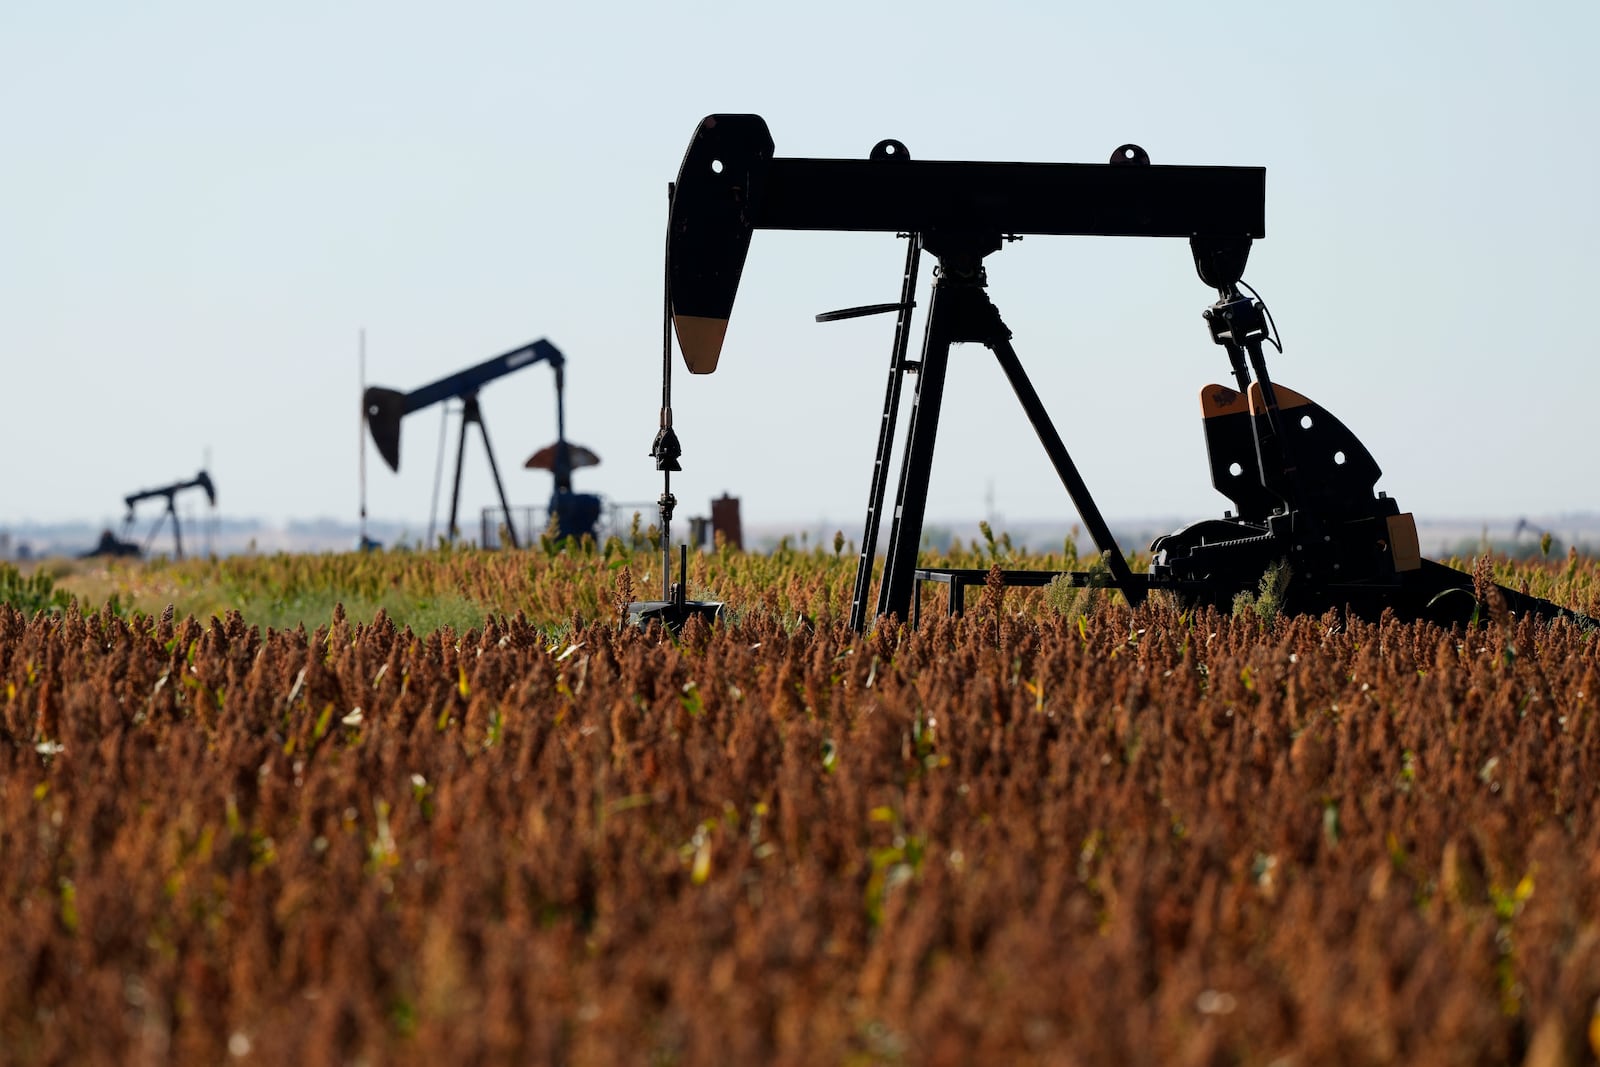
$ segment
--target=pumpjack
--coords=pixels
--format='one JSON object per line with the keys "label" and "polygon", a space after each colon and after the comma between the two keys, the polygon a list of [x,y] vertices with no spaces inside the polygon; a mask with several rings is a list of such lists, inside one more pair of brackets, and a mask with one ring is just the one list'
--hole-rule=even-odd
{"label": "pumpjack", "polygon": [[484,385],[523,367],[547,362],[555,374],[557,441],[532,455],[525,466],[552,471],[555,480],[549,508],[561,536],[593,535],[602,508],[599,496],[572,490],[572,471],[599,463],[599,457],[589,449],[568,442],[565,435],[564,398],[564,354],[551,343],[542,338],[407,393],[380,387],[365,388],[363,399],[364,418],[380,455],[391,470],[398,471],[400,460],[400,424],[403,417],[443,401],[460,400],[462,405],[448,528],[450,541],[456,537],[462,474],[469,425],[477,425],[498,496],[508,520],[506,534],[512,548],[519,547],[516,532],[509,520],[511,513],[477,394]]}
{"label": "pumpjack", "polygon": [[[691,140],[671,195],[667,257],[668,311],[684,362],[694,375],[715,371],[754,230],[885,231],[909,239],[899,301],[823,313],[819,322],[890,312],[897,318],[850,616],[857,632],[879,615],[914,619],[921,581],[948,583],[954,613],[962,586],[984,580],[984,573],[918,567],[917,560],[949,354],[955,343],[978,342],[992,351],[1110,573],[1109,582],[1136,606],[1154,590],[1168,590],[1185,603],[1230,607],[1239,593],[1255,593],[1269,568],[1288,575],[1283,609],[1309,614],[1334,609],[1372,618],[1389,608],[1402,618],[1464,623],[1480,608],[1476,593],[1500,597],[1512,613],[1593,621],[1546,601],[1502,587],[1475,590],[1474,577],[1421,557],[1414,517],[1376,487],[1382,470],[1345,424],[1311,399],[1272,380],[1263,350],[1274,334],[1266,308],[1242,280],[1252,242],[1264,238],[1265,169],[1257,167],[1155,165],[1140,145],[1120,145],[1105,164],[920,161],[898,140],[879,141],[866,160],[778,157],[765,121],[756,115],[715,115],[702,120]],[[1149,573],[1133,573],[1020,362],[1008,329],[986,291],[985,259],[1024,234],[1186,238],[1200,280],[1219,296],[1203,313],[1211,338],[1228,356],[1232,385],[1206,385],[1199,395],[1212,484],[1234,505],[1222,518],[1199,521],[1153,541]],[[909,375],[915,382],[881,582],[870,616],[868,600],[903,384]],[[907,357],[922,252],[938,260],[919,355]],[[1048,571],[1006,571],[1007,585],[1040,585],[1058,576]],[[1105,584],[1089,572],[1065,572],[1074,585]],[[670,407],[663,403],[663,431],[670,433]]]}
{"label": "pumpjack", "polygon": [[[183,491],[197,488],[204,491],[210,507],[216,507],[216,492],[214,484],[206,471],[201,470],[195,478],[128,494],[124,499],[127,510],[120,538],[109,530],[103,531],[99,544],[85,556],[139,556],[146,552],[167,518],[171,518],[174,543],[174,559],[184,559],[184,552],[179,518],[175,503],[176,496]],[[134,525],[136,505],[148,499],[165,499],[166,507],[150,531],[143,546],[127,539]]]}

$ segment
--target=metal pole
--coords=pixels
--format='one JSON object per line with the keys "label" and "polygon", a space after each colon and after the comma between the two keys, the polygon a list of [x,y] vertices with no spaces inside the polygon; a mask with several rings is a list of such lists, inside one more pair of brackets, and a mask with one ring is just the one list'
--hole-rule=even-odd
{"label": "metal pole", "polygon": [[672,601],[672,596],[670,535],[669,531],[673,505],[675,500],[670,491],[670,471],[663,471],[664,487],[659,503],[661,526],[662,575],[663,601]]}
{"label": "metal pole", "polygon": [[670,490],[670,472],[677,467],[678,444],[673,427],[671,400],[672,352],[671,278],[671,209],[676,184],[669,182],[667,187],[668,201],[668,221],[664,262],[663,309],[663,354],[662,397],[658,444],[670,441],[672,455],[658,458],[658,466],[663,472],[663,491],[658,501],[662,557],[662,601],[672,602],[670,524],[676,501]]}
{"label": "metal pole", "polygon": [[364,552],[368,546],[367,505],[366,448],[366,426],[367,416],[365,399],[366,381],[365,376],[366,356],[365,331],[363,326],[358,333],[358,371],[361,406],[360,418],[358,422],[359,488],[359,527],[360,547]]}
{"label": "metal pole", "polygon": [[564,406],[564,367],[560,362],[553,366],[556,396],[557,436],[553,474],[557,492],[569,492],[571,488],[572,466],[570,452],[565,433]]}

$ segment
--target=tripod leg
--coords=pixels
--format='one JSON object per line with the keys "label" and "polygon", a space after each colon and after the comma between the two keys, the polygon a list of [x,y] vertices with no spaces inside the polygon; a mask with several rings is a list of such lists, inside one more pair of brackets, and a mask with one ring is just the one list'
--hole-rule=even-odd
{"label": "tripod leg", "polygon": [[916,589],[915,572],[925,513],[927,495],[952,335],[945,321],[951,294],[941,285],[935,284],[932,295],[910,421],[885,566],[877,604],[877,615],[893,614],[903,621],[911,619],[911,604]]}
{"label": "tripod leg", "polygon": [[486,427],[480,412],[477,421],[488,458],[490,468],[505,517],[507,537],[513,550],[520,548],[517,538],[511,511],[501,479]]}
{"label": "tripod leg", "polygon": [[1145,599],[1146,587],[1136,580],[1031,383],[1024,370],[1009,340],[1009,332],[994,311],[996,334],[986,343],[995,354],[1049,458],[1098,549],[1104,554],[1115,581],[1130,605],[1137,607]]}
{"label": "tripod leg", "polygon": [[451,508],[447,533],[449,543],[454,544],[457,534],[457,521],[461,489],[465,444],[469,422],[478,421],[479,415],[475,397],[469,397],[464,405],[458,439],[458,448],[452,494]]}
{"label": "tripod leg", "polygon": [[145,555],[148,556],[155,539],[165,522],[167,516],[167,512],[162,512],[158,517],[157,521],[148,534],[143,549]]}

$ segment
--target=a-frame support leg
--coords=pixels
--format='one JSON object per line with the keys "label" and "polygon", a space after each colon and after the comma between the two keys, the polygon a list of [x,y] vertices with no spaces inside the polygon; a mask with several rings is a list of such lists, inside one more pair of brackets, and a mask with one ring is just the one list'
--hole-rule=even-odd
{"label": "a-frame support leg", "polygon": [[456,537],[465,449],[469,424],[477,424],[483,442],[494,482],[506,521],[507,536],[513,549],[520,548],[514,526],[514,522],[482,414],[476,395],[469,395],[464,400],[453,483],[449,524],[449,540],[453,543]]}
{"label": "a-frame support leg", "polygon": [[174,529],[175,551],[175,559],[181,562],[184,558],[180,521],[175,505],[174,497],[168,496],[168,512],[171,517]]}
{"label": "a-frame support leg", "polygon": [[990,304],[999,333],[988,345],[995,354],[1055,470],[1097,547],[1103,555],[1115,582],[1131,606],[1138,607],[1145,600],[1146,586],[1134,577],[1127,562],[1022,366],[1009,340],[1010,334]]}
{"label": "a-frame support leg", "polygon": [[476,419],[477,415],[476,397],[470,396],[465,400],[458,436],[458,443],[447,532],[447,542],[453,545],[458,533],[458,517],[468,424]]}
{"label": "a-frame support leg", "polygon": [[891,529],[876,615],[890,615],[909,622],[912,598],[915,594],[915,571],[925,514],[928,488],[952,337],[947,309],[950,289],[942,277],[934,286],[929,311]]}
{"label": "a-frame support leg", "polygon": [[502,482],[495,457],[481,412],[478,410],[476,420],[485,449],[493,479],[505,518],[506,528],[506,535],[512,549],[520,548],[515,529],[514,520]]}
{"label": "a-frame support leg", "polygon": [[[933,289],[891,532],[876,613],[909,621],[916,590],[915,576],[950,347],[957,342],[981,342],[993,352],[1097,548],[1105,556],[1115,584],[1133,606],[1143,602],[1147,588],[1133,574],[1010,343],[1011,334],[985,292],[986,278],[981,259],[999,247],[999,238],[963,235],[956,239],[934,238],[928,246],[940,256],[940,274]],[[932,246],[934,240],[945,246],[942,251]]]}

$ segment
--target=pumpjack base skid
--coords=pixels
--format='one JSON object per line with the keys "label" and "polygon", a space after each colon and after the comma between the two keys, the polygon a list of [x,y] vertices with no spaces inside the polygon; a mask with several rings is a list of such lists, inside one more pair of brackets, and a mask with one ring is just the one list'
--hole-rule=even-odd
{"label": "pumpjack base skid", "polygon": [[[1211,607],[1228,614],[1239,595],[1258,596],[1264,576],[1274,571],[1281,576],[1280,612],[1319,615],[1330,610],[1376,620],[1387,610],[1399,617],[1455,626],[1487,615],[1472,576],[1421,556],[1414,519],[1391,497],[1374,489],[1382,470],[1360,440],[1330,411],[1282,384],[1275,385],[1272,407],[1259,381],[1242,393],[1214,383],[1202,389],[1200,399],[1213,485],[1239,509],[1220,519],[1201,520],[1152,541],[1150,571],[1138,574],[1007,570],[999,575],[1006,586],[1039,587],[1064,576],[1074,586],[1115,588],[1136,605],[1152,592],[1164,591],[1186,607]],[[966,590],[987,581],[987,570],[919,567],[909,617],[914,626],[921,616],[920,585],[929,582],[948,585],[947,613],[961,614]],[[1510,613],[1600,627],[1596,619],[1497,584],[1492,592]]]}
{"label": "pumpjack base skid", "polygon": [[628,605],[628,621],[631,626],[646,627],[652,622],[659,622],[668,632],[676,634],[694,617],[709,625],[722,618],[724,605],[720,602],[667,600],[633,602]]}
{"label": "pumpjack base skid", "polygon": [[[1282,610],[1287,613],[1321,615],[1329,610],[1375,620],[1388,608],[1401,618],[1422,619],[1442,626],[1465,625],[1488,616],[1487,606],[1479,603],[1471,576],[1426,559],[1417,572],[1396,583],[1331,585],[1312,591],[1289,588]],[[1189,580],[1140,574],[1136,576],[1146,593],[1165,592],[1187,607],[1212,607],[1227,614],[1239,594],[1255,595],[1259,586],[1241,581],[1230,585],[1204,580]],[[920,568],[914,573],[920,589],[912,601],[910,620],[914,629],[920,625],[922,610],[921,586],[926,583],[946,586],[945,614],[952,617],[964,614],[967,590],[985,587],[990,571],[974,568]],[[1005,587],[1041,588],[1061,578],[1075,588],[1117,589],[1101,574],[1079,571],[1002,570],[999,577]],[[1495,587],[1511,615],[1566,620],[1581,626],[1598,627],[1600,623],[1583,614],[1501,586]]]}
{"label": "pumpjack base skid", "polygon": [[[632,602],[627,605],[626,614],[628,625],[643,628],[657,622],[670,634],[677,634],[693,618],[709,625],[724,617],[724,603],[717,601],[690,600],[687,595],[688,585],[688,551],[686,543],[679,546],[679,568],[677,581],[671,581],[668,574],[663,574],[665,599]],[[663,564],[670,553],[670,547],[665,547]]]}

